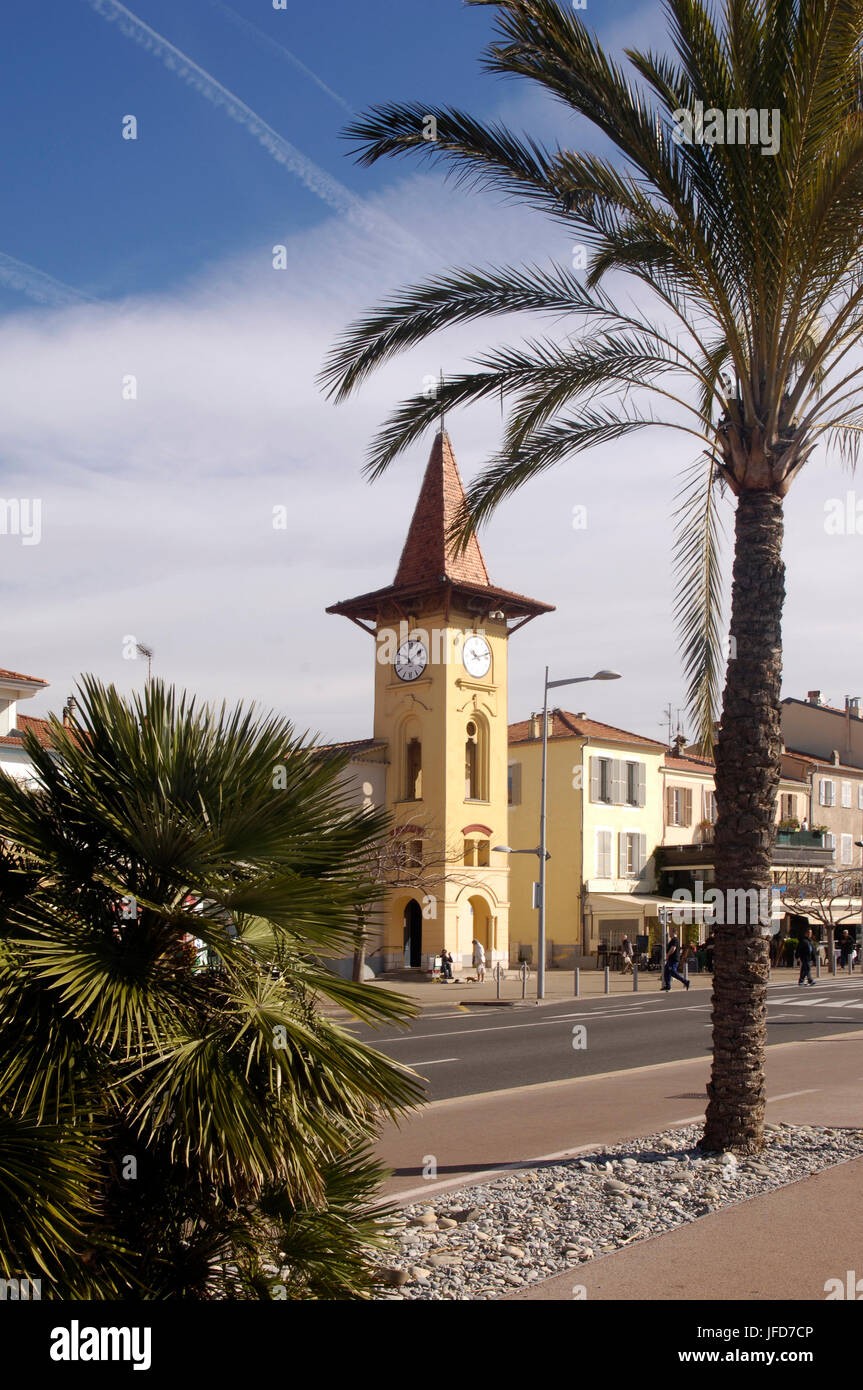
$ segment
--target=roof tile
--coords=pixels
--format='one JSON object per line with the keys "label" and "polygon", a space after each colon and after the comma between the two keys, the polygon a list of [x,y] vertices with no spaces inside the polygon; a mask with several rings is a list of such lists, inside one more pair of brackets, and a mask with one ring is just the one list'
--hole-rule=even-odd
{"label": "roof tile", "polygon": [[448,534],[465,500],[465,493],[448,435],[442,430],[435,438],[394,583],[398,587],[447,579],[457,583],[489,585],[489,577],[477,538],[473,534],[464,552],[457,555]]}

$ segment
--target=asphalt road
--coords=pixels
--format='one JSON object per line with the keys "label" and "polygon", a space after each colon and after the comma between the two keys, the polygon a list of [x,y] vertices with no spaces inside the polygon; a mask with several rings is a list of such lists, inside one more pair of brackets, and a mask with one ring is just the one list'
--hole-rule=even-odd
{"label": "asphalt road", "polygon": [[[517,1008],[473,1007],[450,1014],[419,1017],[408,1032],[393,1029],[373,1030],[364,1025],[351,1025],[350,1032],[425,1077],[429,1100],[439,1100],[610,1072],[707,1055],[711,1052],[710,994],[675,986],[670,996],[655,989],[635,995],[564,1001],[559,1004]],[[768,990],[768,1044],[801,1041],[813,1036],[828,1036],[863,1027],[863,980],[855,978],[799,988],[794,982],[771,985]]]}

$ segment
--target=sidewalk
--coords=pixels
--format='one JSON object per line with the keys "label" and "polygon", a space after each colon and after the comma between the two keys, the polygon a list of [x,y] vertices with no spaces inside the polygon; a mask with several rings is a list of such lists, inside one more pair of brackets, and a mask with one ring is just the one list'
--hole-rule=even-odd
{"label": "sidewalk", "polygon": [[[840,1279],[845,1286],[851,1270],[855,1280],[863,1278],[863,1216],[863,1158],[856,1158],[596,1259],[506,1297],[500,1301],[571,1301],[580,1287],[588,1301],[686,1300],[825,1301],[827,1280]],[[863,1032],[825,1040],[817,1039],[839,1063],[842,1077],[835,1082],[832,1056],[813,1068],[802,1043],[768,1050],[768,1069],[776,1075],[778,1062],[797,1054],[797,1082],[803,1085],[820,1073],[825,1084],[787,1095],[769,1104],[768,1117],[773,1122],[863,1128],[863,1104],[859,1087],[863,1077]]]}
{"label": "sidewalk", "polygon": [[838,1278],[845,1288],[849,1271],[855,1271],[853,1282],[863,1277],[863,1248],[860,1237],[860,1211],[863,1188],[863,1158],[855,1159],[771,1192],[753,1198],[594,1260],[498,1301],[572,1301],[576,1291],[589,1301],[722,1301],[726,1300],[781,1301],[824,1301],[826,1281]]}
{"label": "sidewalk", "polygon": [[[860,1157],[593,1260],[507,1296],[504,1301],[571,1301],[580,1285],[587,1299],[624,1301],[694,1299],[710,1302],[741,1299],[797,1301],[823,1300],[829,1279],[863,1278],[863,1161]],[[711,1059],[707,1047],[699,1057],[432,1102],[405,1123],[384,1125],[379,1146],[381,1157],[394,1171],[385,1188],[399,1202],[422,1200],[433,1204],[437,1193],[489,1180],[515,1168],[536,1168],[593,1149],[692,1123],[703,1117]],[[767,1045],[768,1120],[792,1124],[863,1129],[863,1029]],[[430,1154],[435,1156],[438,1178],[428,1182],[424,1168]]]}
{"label": "sidewalk", "polygon": [[[522,1000],[522,981],[516,972],[507,972],[507,978],[501,982],[501,998],[497,999],[497,984],[488,974],[484,983],[467,983],[465,977],[446,984],[429,980],[379,979],[367,982],[368,989],[386,989],[405,996],[420,1006],[423,1013],[450,1013],[462,1007],[497,1004],[512,1007],[536,1007],[537,976],[533,970],[527,979],[526,998]],[[548,970],[546,974],[546,997],[542,1003],[549,1004],[572,1000],[575,996],[574,971]],[[605,975],[603,970],[588,968],[579,971],[579,998],[594,998],[605,994]],[[609,995],[631,995],[634,991],[633,975],[609,972]],[[638,994],[659,992],[661,973],[640,971],[638,977]],[[797,985],[798,967],[780,967],[771,971],[770,984]],[[713,975],[704,971],[690,975],[691,991],[711,990]],[[825,968],[818,982],[819,986],[829,985],[834,978]],[[343,1010],[327,1005],[321,1011],[341,1016]],[[682,992],[684,986],[673,980],[672,991]],[[847,972],[842,972],[836,979],[848,979]]]}

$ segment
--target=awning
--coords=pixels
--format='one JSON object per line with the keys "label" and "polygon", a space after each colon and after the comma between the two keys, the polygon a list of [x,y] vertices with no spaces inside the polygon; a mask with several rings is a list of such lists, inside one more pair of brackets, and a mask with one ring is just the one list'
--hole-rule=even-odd
{"label": "awning", "polygon": [[817,899],[807,898],[799,899],[783,896],[781,900],[784,913],[809,917],[817,925],[827,925],[823,918],[833,915],[840,915],[841,921],[833,923],[834,927],[849,925],[854,914],[860,916],[863,904],[859,898],[838,898],[823,903]]}
{"label": "awning", "polygon": [[690,922],[701,922],[704,917],[712,914],[715,906],[712,902],[696,903],[655,895],[617,894],[589,893],[587,899],[587,909],[599,914],[635,912],[643,916],[658,917],[658,908],[663,907],[686,915],[684,920]]}

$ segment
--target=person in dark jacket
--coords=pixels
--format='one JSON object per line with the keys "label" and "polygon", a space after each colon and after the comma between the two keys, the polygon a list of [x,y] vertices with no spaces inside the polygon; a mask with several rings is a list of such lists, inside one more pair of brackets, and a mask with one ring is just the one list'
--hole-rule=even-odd
{"label": "person in dark jacket", "polygon": [[443,983],[453,980],[453,972],[452,968],[453,962],[453,958],[450,952],[444,947],[441,956],[441,975]]}
{"label": "person in dark jacket", "polygon": [[691,983],[680,973],[678,966],[680,959],[680,945],[676,936],[673,932],[667,943],[665,965],[663,975],[663,983],[660,988],[670,992],[671,988],[671,977],[675,978],[683,984],[688,992]]}
{"label": "person in dark jacket", "polygon": [[801,986],[805,983],[813,987],[815,982],[812,977],[811,971],[816,959],[816,948],[811,927],[805,929],[803,937],[799,940],[796,951],[796,956],[800,963],[800,974],[797,986]]}
{"label": "person in dark jacket", "polygon": [[844,928],[838,944],[839,954],[839,963],[841,968],[848,968],[849,960],[855,947],[855,943],[847,928]]}

